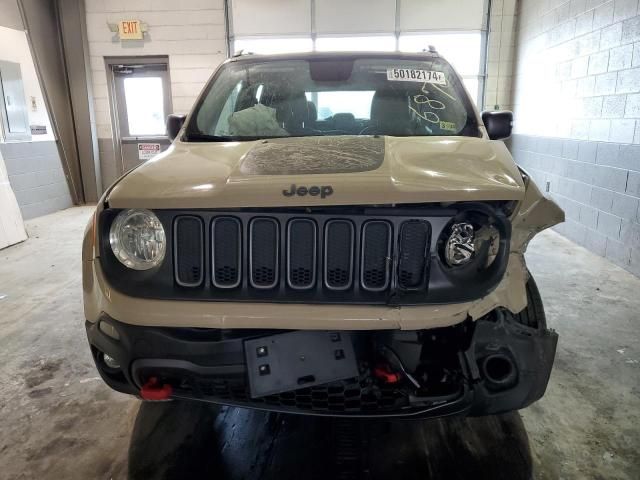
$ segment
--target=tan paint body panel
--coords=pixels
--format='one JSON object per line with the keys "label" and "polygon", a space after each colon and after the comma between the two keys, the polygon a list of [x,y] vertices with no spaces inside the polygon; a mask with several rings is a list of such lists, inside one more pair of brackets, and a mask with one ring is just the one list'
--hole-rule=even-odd
{"label": "tan paint body panel", "polygon": [[[120,181],[108,195],[108,204],[114,208],[156,208],[160,209],[348,205],[498,200],[521,200],[524,194],[524,184],[517,168],[503,142],[469,137],[385,137],[385,151],[384,160],[379,168],[365,172],[298,175],[255,175],[243,172],[242,164],[249,151],[264,141],[209,143],[185,143],[176,141],[167,151],[142,165]],[[281,193],[292,185],[331,185],[334,193],[320,201],[319,197],[305,196],[286,197]],[[306,143],[314,140],[313,136],[268,141],[291,142],[304,151]]]}
{"label": "tan paint body panel", "polygon": [[[564,213],[554,202],[544,197],[532,181],[525,184],[504,143],[485,139],[436,137],[432,138],[386,138],[384,161],[378,169],[356,173],[292,175],[253,175],[241,172],[242,159],[257,142],[206,144],[186,144],[177,142],[165,153],[137,168],[118,182],[99,204],[97,214],[103,207],[106,200],[114,208],[210,208],[384,204],[484,200],[516,200],[520,203],[511,218],[512,226],[511,253],[506,273],[497,288],[485,297],[476,301],[456,304],[413,306],[321,305],[232,302],[203,302],[142,299],[126,295],[111,288],[104,277],[97,254],[92,223],[88,226],[83,243],[83,286],[85,317],[95,323],[103,312],[119,321],[134,325],[217,328],[341,329],[348,330],[393,329],[415,330],[451,326],[469,318],[478,319],[500,306],[517,313],[526,306],[525,284],[528,277],[524,256],[527,244],[536,233],[564,220]],[[293,183],[300,185],[332,185],[335,193],[329,197],[284,197],[281,191]]]}

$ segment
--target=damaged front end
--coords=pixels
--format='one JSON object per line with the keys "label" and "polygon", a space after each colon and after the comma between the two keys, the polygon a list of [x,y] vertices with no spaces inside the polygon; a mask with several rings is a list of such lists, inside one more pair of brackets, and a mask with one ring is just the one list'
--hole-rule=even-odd
{"label": "damaged front end", "polygon": [[[433,303],[415,301],[417,292],[389,287],[394,294],[384,298],[379,292],[366,293],[367,304],[360,297],[346,305],[347,293],[329,292],[334,297],[314,297],[307,303],[285,303],[302,294],[292,290],[278,303],[242,298],[221,298],[214,309],[196,297],[184,286],[178,292],[186,298],[144,298],[144,284],[137,288],[135,299],[109,287],[109,295],[88,295],[107,283],[102,275],[108,252],[103,239],[102,255],[86,262],[97,281],[85,283],[85,294],[101,301],[84,303],[88,314],[86,328],[96,365],[104,381],[116,390],[151,400],[179,398],[310,415],[422,418],[456,414],[484,415],[524,408],[544,395],[555,353],[557,334],[547,329],[540,296],[525,266],[524,251],[535,233],[562,221],[564,215],[554,202],[546,198],[523,171],[526,189],[521,199],[492,203],[455,204],[440,203],[410,211],[407,220],[398,213],[399,206],[372,207],[347,213],[358,223],[356,231],[366,231],[367,215],[382,217],[400,233],[405,222],[414,226],[416,215],[434,229],[428,290]],[[447,268],[457,269],[470,248],[475,249],[475,270],[456,270],[455,277]],[[301,216],[299,212],[271,213],[274,218],[285,215]],[[253,215],[254,211],[233,213],[240,218]],[[367,279],[362,275],[355,279],[367,287]],[[317,220],[325,213],[313,212]],[[174,274],[170,263],[167,277]],[[317,289],[327,286],[318,280]],[[398,276],[398,286],[406,279]],[[154,288],[152,297],[162,289]]]}
{"label": "damaged front end", "polygon": [[[525,407],[544,395],[554,358],[558,335],[547,329],[537,290],[532,279],[527,286],[529,306],[516,316],[505,309],[498,309],[476,321],[469,320],[453,326],[426,330],[347,331],[211,330],[129,326],[104,316],[97,324],[86,323],[96,364],[103,378],[113,389],[152,400],[182,398],[284,412],[316,415],[382,417],[431,417],[455,414],[481,415],[497,413]],[[115,369],[105,359],[116,360],[119,368]]]}

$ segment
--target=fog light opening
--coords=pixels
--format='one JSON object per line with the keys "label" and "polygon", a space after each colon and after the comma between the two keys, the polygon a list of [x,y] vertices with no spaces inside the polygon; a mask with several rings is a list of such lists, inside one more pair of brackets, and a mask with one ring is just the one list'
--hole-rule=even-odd
{"label": "fog light opening", "polygon": [[114,370],[118,370],[120,369],[120,365],[116,359],[112,357],[105,353],[102,354],[102,359],[105,365],[109,368]]}

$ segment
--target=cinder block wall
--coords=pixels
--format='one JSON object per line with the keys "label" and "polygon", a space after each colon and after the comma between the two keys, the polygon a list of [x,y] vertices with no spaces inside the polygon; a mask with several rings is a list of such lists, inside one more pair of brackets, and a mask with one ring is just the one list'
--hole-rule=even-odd
{"label": "cinder block wall", "polygon": [[40,142],[28,142],[0,143],[0,150],[5,162],[11,186],[14,192],[24,219],[29,219],[70,207],[73,205],[55,141],[42,141]]}
{"label": "cinder block wall", "polygon": [[[104,188],[108,187],[120,174],[114,157],[106,70],[104,57],[111,56],[129,57],[155,55],[168,55],[174,113],[188,113],[197,96],[209,77],[220,63],[226,59],[226,37],[223,0],[145,0],[117,1],[85,0],[88,41],[100,161]],[[122,43],[108,26],[126,19],[137,19],[147,24],[150,31],[142,43]]]}
{"label": "cinder block wall", "polygon": [[567,221],[555,229],[572,240],[640,276],[640,23],[639,0],[520,0],[517,11],[517,35],[513,93],[515,122],[511,148],[517,162],[529,171],[540,187],[548,192],[565,210]]}

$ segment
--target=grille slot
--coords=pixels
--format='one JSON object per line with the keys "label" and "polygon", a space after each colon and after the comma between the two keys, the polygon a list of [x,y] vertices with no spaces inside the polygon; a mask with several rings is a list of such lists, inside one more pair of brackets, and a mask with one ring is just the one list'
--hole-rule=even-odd
{"label": "grille slot", "polygon": [[186,287],[194,287],[198,286],[202,283],[204,272],[203,223],[200,218],[193,216],[180,216],[175,219],[174,228],[174,253],[175,257],[174,266],[174,274],[176,282],[180,285]]}
{"label": "grille slot", "polygon": [[256,218],[250,221],[250,246],[249,259],[250,281],[251,285],[255,288],[262,289],[269,289],[275,287],[278,282],[279,274],[278,260],[279,256],[279,226],[277,220],[270,218]]}
{"label": "grille slot", "polygon": [[344,220],[329,220],[325,226],[325,250],[324,267],[325,285],[332,290],[345,290],[351,287],[352,283],[354,252],[354,226],[350,221]]}
{"label": "grille slot", "polygon": [[238,287],[240,283],[242,238],[241,231],[241,224],[239,220],[233,217],[218,217],[213,220],[211,229],[212,237],[212,281],[215,287],[228,289]]}
{"label": "grille slot", "polygon": [[369,221],[364,224],[362,232],[361,277],[361,284],[364,289],[370,291],[380,291],[385,290],[388,286],[390,278],[391,256],[391,226],[388,222],[382,221]]}
{"label": "grille slot", "polygon": [[315,285],[317,250],[317,240],[316,225],[314,221],[307,219],[294,219],[289,222],[288,227],[287,277],[288,284],[291,288],[303,290],[311,288]]}
{"label": "grille slot", "polygon": [[408,289],[415,289],[425,284],[426,279],[426,271],[428,254],[430,246],[430,223],[419,220],[412,220],[403,223],[400,230],[399,245],[398,282],[401,288]]}

